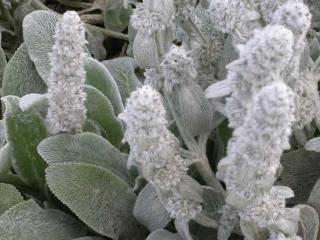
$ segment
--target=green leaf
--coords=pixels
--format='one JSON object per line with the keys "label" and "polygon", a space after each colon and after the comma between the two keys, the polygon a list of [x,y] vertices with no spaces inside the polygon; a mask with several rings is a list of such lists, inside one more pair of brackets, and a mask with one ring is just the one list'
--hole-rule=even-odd
{"label": "green leaf", "polygon": [[54,44],[54,40],[53,36],[55,31],[55,25],[59,19],[58,15],[48,11],[38,10],[40,11],[35,11],[25,17],[23,21],[23,34],[30,58],[34,63],[39,74],[46,83],[51,68],[48,53],[52,52],[52,48]]}
{"label": "green leaf", "polygon": [[49,164],[64,162],[86,163],[105,168],[109,170],[129,183],[129,178],[127,174],[125,156],[116,148],[105,139],[95,134],[86,132],[74,135],[63,134],[50,137],[42,141],[38,146],[38,151],[42,158]]}
{"label": "green leaf", "polygon": [[95,231],[113,239],[118,239],[123,236],[123,239],[141,240],[144,236],[142,229],[139,227],[132,214],[134,204],[136,197],[130,186],[108,170],[97,166],[81,163],[57,163],[49,166],[46,171],[48,184],[52,192],[65,204],[86,224]]}
{"label": "green leaf", "polygon": [[11,145],[7,144],[1,148],[0,151],[0,180],[4,176],[10,171],[11,167],[10,150],[11,152],[10,146]]}
{"label": "green leaf", "polygon": [[7,184],[3,183],[0,183],[0,193],[1,191],[0,198],[0,215],[1,215],[7,210],[13,206],[23,201],[24,201],[22,196],[18,190],[12,185]]}
{"label": "green leaf", "polygon": [[45,123],[39,113],[32,109],[22,112],[17,105],[17,102],[12,101],[14,98],[10,100],[10,96],[5,98],[6,109],[5,118],[4,118],[7,140],[12,150],[13,161],[12,163],[15,170],[25,183],[32,187],[36,185],[43,187],[45,180],[45,176],[44,171],[46,164],[41,158],[37,152],[37,146],[41,141],[47,137],[47,131]]}
{"label": "green leaf", "polygon": [[175,234],[163,229],[158,229],[150,234],[146,240],[181,240],[180,236],[177,234]]}
{"label": "green leaf", "polygon": [[122,112],[124,107],[122,102],[120,93],[117,84],[108,70],[103,64],[92,58],[87,58],[85,62],[86,78],[86,84],[90,85],[94,87],[100,91],[108,98],[112,105],[115,113],[117,115]]}
{"label": "green leaf", "polygon": [[202,193],[204,210],[205,211],[212,214],[214,213],[222,207],[225,203],[225,199],[224,195],[220,192],[218,192],[212,188],[207,186],[204,186],[203,189],[203,195]]}
{"label": "green leaf", "polygon": [[319,216],[316,210],[311,207],[307,205],[302,204],[294,207],[295,208],[299,208],[300,210],[299,230],[298,235],[302,237],[302,239],[311,240],[317,240],[317,236],[319,227]]}
{"label": "green leaf", "polygon": [[88,48],[96,60],[101,61],[106,58],[106,55],[107,53],[103,43],[104,43],[105,38],[103,34],[100,32],[91,30],[87,30],[87,34]]}
{"label": "green leaf", "polygon": [[136,90],[137,87],[141,86],[141,83],[137,77],[135,73],[135,69],[137,66],[134,59],[133,58],[125,57],[120,57],[118,58],[101,62],[107,67],[117,84],[118,88],[119,88],[123,103],[128,97],[129,97],[131,92],[135,90]]}
{"label": "green leaf", "polygon": [[74,239],[71,240],[104,240],[102,238],[96,237],[86,236],[88,237],[82,237]]}
{"label": "green leaf", "polygon": [[3,77],[7,63],[6,57],[1,45],[1,42],[2,36],[0,31],[0,86],[2,83]]}
{"label": "green leaf", "polygon": [[104,96],[102,92],[93,87],[86,85],[84,89],[87,95],[86,103],[87,113],[87,117],[94,121],[102,128],[107,138],[114,146],[118,147],[123,139],[123,130],[121,121],[115,116],[114,111],[112,105],[108,99],[108,98]]}
{"label": "green leaf", "polygon": [[2,88],[3,92],[2,96],[13,95],[21,97],[29,93],[44,93],[47,91],[47,87],[38,74],[33,63],[30,59],[27,50],[26,45],[23,43],[17,50],[11,58],[6,67],[3,80]]}
{"label": "green leaf", "polygon": [[281,161],[283,166],[283,170],[278,180],[277,185],[284,185],[289,187],[295,192],[295,197],[289,201],[296,204],[297,204],[306,202],[308,198],[313,187],[320,176],[320,153],[311,151],[307,151],[303,149],[293,151],[283,154]]}
{"label": "green leaf", "polygon": [[132,9],[129,5],[127,9],[124,8],[123,1],[113,0],[108,0],[110,1],[106,1],[105,5],[104,14],[104,22],[105,28],[116,31],[121,32],[127,28],[130,18],[131,13],[132,15]]}
{"label": "green leaf", "polygon": [[151,184],[147,184],[138,195],[134,208],[133,214],[140,223],[147,227],[150,232],[151,232],[157,229],[163,228],[171,221],[170,214],[166,210],[160,201],[156,192],[154,188]]}
{"label": "green leaf", "polygon": [[58,210],[52,209],[41,209],[32,199],[18,204],[8,210],[0,216],[0,240],[67,240],[85,235],[86,230],[84,226],[79,223],[76,219]]}
{"label": "green leaf", "polygon": [[318,179],[315,185],[314,185],[309,197],[307,203],[316,209],[319,215],[320,215],[320,179]]}

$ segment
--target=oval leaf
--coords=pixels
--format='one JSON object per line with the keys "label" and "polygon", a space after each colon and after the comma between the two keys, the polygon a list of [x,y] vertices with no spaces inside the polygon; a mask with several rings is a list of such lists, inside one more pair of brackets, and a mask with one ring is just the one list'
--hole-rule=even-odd
{"label": "oval leaf", "polygon": [[89,86],[85,86],[84,89],[87,95],[86,101],[87,117],[96,122],[102,129],[107,138],[114,146],[118,147],[123,139],[123,130],[121,121],[115,116],[113,108],[109,100],[104,96],[102,92],[93,87]]}
{"label": "oval leaf", "polygon": [[65,204],[85,223],[97,232],[113,239],[119,239],[120,236],[128,239],[137,240],[143,239],[144,235],[139,227],[132,214],[134,203],[136,198],[134,193],[130,187],[123,181],[115,175],[106,169],[92,165],[80,163],[57,163],[49,166],[47,170],[47,182],[52,192]]}
{"label": "oval leaf", "polygon": [[307,151],[303,149],[298,149],[300,150],[293,151],[283,154],[281,161],[283,168],[283,170],[277,182],[277,185],[284,185],[289,187],[293,190],[295,194],[295,198],[288,200],[291,202],[297,204],[306,202],[308,198],[313,187],[320,176],[320,153],[315,152],[311,151]]}
{"label": "oval leaf", "polygon": [[123,137],[123,132],[122,123],[115,115],[113,107],[108,98],[104,96],[102,92],[95,88],[91,86],[85,85],[84,89],[87,95],[86,102],[87,113],[87,117],[93,121],[97,125],[100,127],[104,134],[111,143],[116,146],[119,146],[121,141]]}
{"label": "oval leaf", "polygon": [[175,234],[163,229],[158,229],[150,234],[146,240],[181,240],[181,239],[178,234]]}
{"label": "oval leaf", "polygon": [[314,138],[313,138],[306,142],[305,146],[304,147],[305,150],[310,151],[320,152],[320,137],[316,137]]}
{"label": "oval leaf", "polygon": [[[43,187],[45,180],[44,171],[46,164],[41,158],[37,152],[37,146],[41,141],[47,137],[47,131],[45,123],[39,113],[32,109],[22,112],[12,101],[11,103],[7,102],[6,105],[7,109],[4,120],[5,124],[5,129],[7,140],[11,147],[13,156],[12,163],[15,170],[25,183],[32,187],[36,185]],[[11,105],[11,109],[15,111],[9,111],[8,105]]]}
{"label": "oval leaf", "polygon": [[90,85],[94,87],[103,93],[110,101],[112,105],[116,115],[117,115],[122,112],[124,107],[122,102],[120,93],[117,84],[108,70],[103,64],[92,58],[87,58],[84,65],[86,72],[86,84]]}
{"label": "oval leaf", "polygon": [[124,30],[128,25],[130,17],[132,10],[131,6],[128,6],[128,8],[124,8],[124,6],[123,1],[113,0],[109,0],[105,2],[105,7],[103,12],[104,14],[104,22],[105,28],[116,31],[120,32]]}
{"label": "oval leaf", "polygon": [[300,209],[299,231],[299,237],[300,235],[303,239],[310,240],[317,240],[317,236],[319,227],[319,216],[316,210],[311,207],[307,205],[302,204],[294,207]]}
{"label": "oval leaf", "polygon": [[129,97],[131,92],[135,90],[136,90],[137,87],[141,86],[141,83],[135,74],[135,70],[136,66],[135,60],[133,58],[125,57],[119,57],[119,58],[108,60],[102,62],[107,68],[110,72],[116,82],[120,92],[122,99],[123,102]]}
{"label": "oval leaf", "polygon": [[156,192],[154,188],[151,184],[147,184],[138,195],[134,208],[134,215],[139,222],[148,228],[149,231],[151,232],[159,228],[163,228],[171,221],[170,214],[166,210],[160,201]]}
{"label": "oval leaf", "polygon": [[32,93],[43,93],[47,91],[47,87],[38,74],[32,61],[30,60],[27,49],[25,44],[22,44],[16,51],[8,63],[6,67],[3,79],[3,83],[2,88],[3,92],[2,96],[13,95],[21,97],[27,94]]}
{"label": "oval leaf", "polygon": [[49,164],[63,162],[74,162],[91,164],[105,168],[109,170],[126,181],[130,181],[126,170],[126,160],[123,154],[105,139],[95,134],[86,132],[74,135],[63,134],[50,137],[42,141],[38,146],[38,151],[42,158]]}
{"label": "oval leaf", "polygon": [[58,210],[52,209],[41,209],[32,199],[18,204],[8,210],[0,216],[0,240],[5,240],[67,240],[85,235],[86,228],[82,225],[74,218]]}
{"label": "oval leaf", "polygon": [[213,98],[218,98],[225,97],[231,94],[231,81],[229,80],[223,80],[215,83],[208,87],[205,91],[205,96],[210,99]]}
{"label": "oval leaf", "polygon": [[51,12],[47,11],[39,10],[40,11],[35,11],[25,17],[23,21],[23,34],[30,58],[34,63],[39,74],[46,83],[51,68],[48,53],[52,52],[52,48],[54,44],[54,40],[53,36],[55,31],[55,27],[59,17],[55,14]]}
{"label": "oval leaf", "polygon": [[0,215],[1,215],[7,210],[13,206],[23,201],[24,201],[22,196],[18,190],[12,185],[7,184],[3,183],[0,183],[0,193],[1,191],[0,198]]}

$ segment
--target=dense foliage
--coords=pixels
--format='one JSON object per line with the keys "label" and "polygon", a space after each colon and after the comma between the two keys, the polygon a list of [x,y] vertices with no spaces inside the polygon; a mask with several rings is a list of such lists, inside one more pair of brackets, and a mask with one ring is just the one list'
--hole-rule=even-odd
{"label": "dense foliage", "polygon": [[0,125],[0,240],[100,240],[104,239],[153,240],[319,240],[320,188],[320,98],[318,88],[320,69],[320,4],[317,0],[144,0],[0,0],[0,75],[2,107]]}

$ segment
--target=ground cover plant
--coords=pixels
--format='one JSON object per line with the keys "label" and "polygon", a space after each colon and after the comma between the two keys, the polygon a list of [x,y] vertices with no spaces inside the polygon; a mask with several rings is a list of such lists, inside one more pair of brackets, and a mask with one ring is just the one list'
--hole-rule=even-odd
{"label": "ground cover plant", "polygon": [[1,0],[0,5],[0,28],[1,36],[0,59],[1,107],[0,134],[0,240],[100,240],[104,239],[127,240],[316,240],[320,238],[319,224],[320,202],[320,100],[318,83],[320,79],[320,2],[316,0],[142,0]]}

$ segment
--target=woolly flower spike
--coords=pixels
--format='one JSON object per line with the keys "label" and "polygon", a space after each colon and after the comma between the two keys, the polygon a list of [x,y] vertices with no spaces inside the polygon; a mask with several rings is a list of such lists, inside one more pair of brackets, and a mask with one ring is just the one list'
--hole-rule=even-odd
{"label": "woolly flower spike", "polygon": [[63,15],[61,20],[57,23],[54,37],[55,39],[55,44],[52,52],[50,55],[51,64],[52,68],[48,80],[48,85],[49,105],[47,119],[51,133],[66,132],[74,133],[74,132],[82,132],[82,127],[86,119],[86,110],[85,105],[86,95],[83,89],[83,85],[85,81],[85,72],[83,66],[83,62],[85,57],[84,46],[86,44],[85,35],[85,30],[81,21],[77,13],[72,11],[68,11]]}
{"label": "woolly flower spike", "polygon": [[202,207],[200,202],[193,200],[181,198],[171,198],[165,205],[165,206],[167,210],[170,214],[172,218],[174,218],[186,220],[190,220],[194,218],[202,211]]}
{"label": "woolly flower spike", "polygon": [[275,13],[273,17],[272,23],[277,24],[285,25],[287,27],[291,30],[292,30],[295,35],[303,35],[307,32],[311,25],[311,19],[312,17],[310,12],[308,6],[303,3],[303,1],[299,0],[288,0],[287,3],[280,7]]}
{"label": "woolly flower spike", "polygon": [[126,109],[118,116],[126,123],[125,140],[130,144],[130,156],[140,163],[143,176],[155,187],[161,201],[170,213],[172,217],[177,218],[190,219],[194,217],[198,212],[202,210],[201,203],[187,197],[182,196],[178,191],[179,187],[187,173],[188,162],[179,156],[179,148],[178,141],[172,133],[166,127],[167,123],[166,115],[161,96],[158,92],[147,85],[144,86],[133,92],[127,102]]}
{"label": "woolly flower spike", "polygon": [[164,30],[166,26],[162,19],[164,19],[163,18],[160,13],[155,12],[150,10],[146,8],[144,4],[140,3],[138,3],[131,16],[132,26],[136,29],[150,35],[157,31],[159,31]]}
{"label": "woolly flower spike", "polygon": [[167,124],[166,113],[160,94],[149,86],[146,85],[133,92],[127,102],[126,108],[119,116],[126,124],[125,140],[128,142],[131,148],[130,155],[143,166],[141,166],[144,175],[148,181],[160,188],[170,189],[178,184],[182,176],[186,174],[187,168],[186,161],[178,157],[177,154],[179,146],[177,140],[166,127]]}
{"label": "woolly flower spike", "polygon": [[240,52],[240,58],[245,59],[247,64],[247,69],[245,70],[255,74],[263,74],[268,75],[271,73],[275,74],[279,72],[286,67],[292,57],[293,51],[294,37],[291,31],[282,26],[278,25],[273,26],[269,25],[261,30],[256,30],[253,37],[245,44],[243,48]]}
{"label": "woolly flower spike", "polygon": [[259,6],[261,14],[263,19],[266,23],[270,23],[276,10],[287,1],[285,0],[260,0]]}
{"label": "woolly flower spike", "polygon": [[294,94],[284,83],[277,81],[270,85],[265,87],[254,97],[252,105],[248,112],[243,125],[235,130],[233,136],[228,145],[228,156],[219,162],[217,176],[226,183],[227,191],[227,197],[226,202],[232,206],[240,210],[249,204],[263,191],[268,191],[272,186],[275,181],[275,176],[280,163],[280,158],[282,151],[290,146],[288,140],[291,133],[291,126],[294,120]]}
{"label": "woolly flower spike", "polygon": [[249,204],[244,210],[240,211],[240,216],[242,220],[249,222],[254,222],[261,228],[267,228],[276,229],[287,234],[294,234],[298,229],[298,222],[300,217],[300,213],[299,209],[295,208],[285,208],[286,203],[285,199],[293,197],[294,195],[293,191],[289,187],[276,186],[271,188],[270,192],[264,192],[262,196],[257,197],[257,199]]}
{"label": "woolly flower spike", "polygon": [[163,74],[165,79],[171,82],[166,82],[171,90],[174,85],[185,83],[190,83],[196,77],[197,73],[195,69],[193,60],[190,56],[190,52],[186,51],[183,47],[179,47],[173,44],[169,51],[166,55],[165,58],[161,64],[163,70]]}
{"label": "woolly flower spike", "polygon": [[210,3],[209,10],[211,18],[216,27],[223,32],[228,33],[232,32],[234,30],[237,23],[238,18],[237,9],[239,4],[239,0],[212,0]]}

